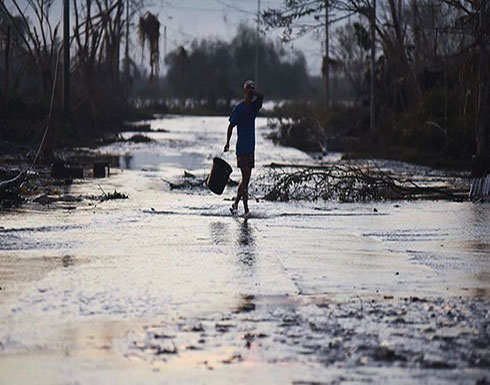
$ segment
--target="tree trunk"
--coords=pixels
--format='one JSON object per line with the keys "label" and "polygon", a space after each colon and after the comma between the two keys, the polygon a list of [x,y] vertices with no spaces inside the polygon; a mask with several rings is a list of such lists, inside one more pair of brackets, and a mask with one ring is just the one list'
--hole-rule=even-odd
{"label": "tree trunk", "polygon": [[485,23],[488,23],[488,0],[481,0],[480,11],[480,26],[479,31],[480,35],[479,54],[479,98],[478,121],[477,148],[477,155],[482,156],[487,153],[487,139],[489,127],[488,119],[489,119],[488,107],[489,101],[489,92],[488,87],[490,86],[488,78],[489,65],[488,60],[488,38]]}
{"label": "tree trunk", "polygon": [[420,66],[420,41],[421,41],[420,37],[419,14],[418,6],[417,4],[417,0],[412,0],[413,25],[414,31],[414,69],[415,77],[418,78]]}
{"label": "tree trunk", "polygon": [[5,61],[4,88],[3,92],[4,100],[0,109],[1,116],[0,121],[0,140],[3,139],[5,129],[7,120],[7,109],[9,86],[9,59],[10,45],[11,41],[10,36],[11,29],[8,25],[6,30],[5,53]]}
{"label": "tree trunk", "polygon": [[408,94],[408,105],[413,106],[418,105],[421,99],[422,95],[419,83],[409,62],[404,44],[398,17],[398,13],[395,5],[394,0],[389,0],[389,6],[395,32],[395,37],[393,42],[388,33],[385,37],[387,45],[391,52],[392,57],[398,62],[398,67],[400,74],[407,82]]}
{"label": "tree trunk", "polygon": [[9,84],[9,56],[11,40],[11,30],[10,26],[7,26],[6,34],[5,55],[5,64],[4,85],[4,94],[5,104],[6,106],[8,100]]}
{"label": "tree trunk", "polygon": [[129,0],[127,0],[126,3],[126,24],[125,49],[124,75],[125,85],[127,87],[129,87],[130,72],[129,57],[129,6],[130,8]]}
{"label": "tree trunk", "polygon": [[70,35],[69,37],[70,29],[70,23],[69,0],[64,0],[63,17],[64,24],[63,25],[63,49],[64,57],[63,64],[64,68],[63,75],[63,112],[65,129],[69,126],[70,104]]}
{"label": "tree trunk", "polygon": [[376,0],[373,0],[371,12],[371,61],[370,70],[371,74],[370,91],[370,130],[372,134],[375,129],[376,124],[376,120],[375,116],[376,112],[375,84],[376,76],[375,64],[376,58]]}
{"label": "tree trunk", "polygon": [[329,0],[325,0],[325,76],[325,97],[326,109],[330,108],[330,74],[329,51]]}

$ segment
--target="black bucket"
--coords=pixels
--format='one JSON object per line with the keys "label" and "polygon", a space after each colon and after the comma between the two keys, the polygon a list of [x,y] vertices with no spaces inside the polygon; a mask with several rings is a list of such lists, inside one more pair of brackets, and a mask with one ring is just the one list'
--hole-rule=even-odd
{"label": "black bucket", "polygon": [[223,193],[225,187],[232,172],[232,168],[227,162],[220,158],[216,157],[213,160],[213,164],[209,175],[207,179],[206,183],[210,190],[219,195]]}

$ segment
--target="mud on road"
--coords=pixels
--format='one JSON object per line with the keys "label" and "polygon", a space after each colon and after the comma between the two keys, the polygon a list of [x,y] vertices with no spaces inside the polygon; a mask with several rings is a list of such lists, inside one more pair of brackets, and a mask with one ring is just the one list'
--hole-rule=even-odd
{"label": "mud on road", "polygon": [[[186,169],[199,178],[210,169],[213,148],[222,148],[226,118],[177,117],[150,121],[152,142],[114,144],[100,150],[120,156],[120,168],[103,180],[80,180],[62,189],[64,194],[82,199],[45,205],[31,201],[14,211],[0,213],[0,384],[151,384],[369,384],[485,384],[490,382],[490,242],[488,237],[489,205],[468,202],[426,201],[361,203],[315,202],[251,202],[252,219],[230,217],[228,210],[235,188],[228,186],[223,196],[210,195],[206,190],[173,190],[163,180],[177,181]],[[258,168],[272,162],[313,162],[307,154],[273,145],[258,134]],[[102,194],[98,185],[106,192],[123,192],[128,199],[114,200],[87,199]],[[239,179],[236,169],[231,179]]]}

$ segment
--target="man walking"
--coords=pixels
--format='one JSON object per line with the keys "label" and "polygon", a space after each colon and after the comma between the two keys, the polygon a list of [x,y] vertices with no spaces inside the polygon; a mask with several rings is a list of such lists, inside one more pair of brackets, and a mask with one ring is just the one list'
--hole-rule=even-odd
{"label": "man walking", "polygon": [[227,139],[224,148],[224,152],[229,151],[229,143],[232,135],[233,127],[237,126],[237,134],[238,136],[236,146],[237,165],[240,169],[242,174],[242,179],[239,185],[236,198],[230,209],[231,212],[234,216],[238,210],[238,205],[241,198],[243,201],[245,219],[250,215],[248,205],[248,185],[250,180],[251,172],[254,167],[255,135],[255,119],[262,105],[264,96],[263,93],[256,89],[253,81],[247,80],[244,85],[244,99],[236,105],[229,119],[229,125],[227,131]]}

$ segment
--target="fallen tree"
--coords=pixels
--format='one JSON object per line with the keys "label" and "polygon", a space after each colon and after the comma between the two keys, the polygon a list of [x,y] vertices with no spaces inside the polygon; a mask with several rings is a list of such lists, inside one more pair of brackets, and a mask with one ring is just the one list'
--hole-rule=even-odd
{"label": "fallen tree", "polygon": [[351,164],[307,165],[281,164],[273,163],[265,167],[265,172],[259,177],[257,182],[260,190],[264,192],[263,199],[271,201],[312,200],[336,200],[342,202],[352,202],[409,199],[442,199],[460,201],[468,197],[468,191],[452,186],[424,186],[409,178],[400,178],[390,175],[375,165],[374,167]]}

